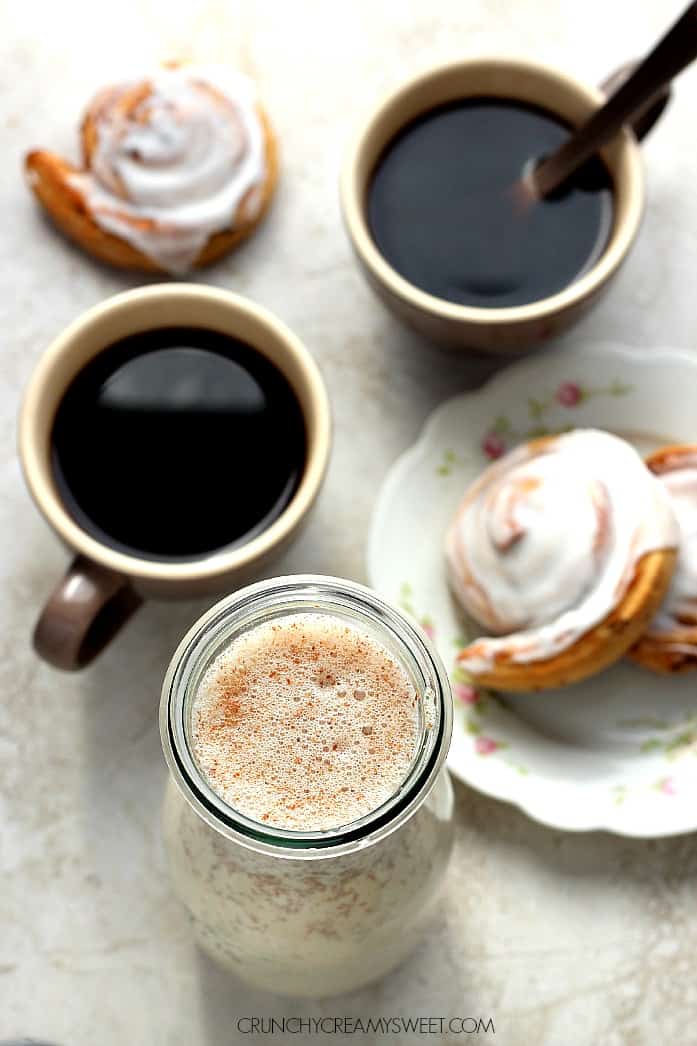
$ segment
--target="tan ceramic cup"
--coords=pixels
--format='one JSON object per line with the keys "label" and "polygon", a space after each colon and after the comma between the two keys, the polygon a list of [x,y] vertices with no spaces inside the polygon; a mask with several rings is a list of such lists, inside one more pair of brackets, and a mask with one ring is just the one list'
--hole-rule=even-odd
{"label": "tan ceramic cup", "polygon": [[568,328],[597,300],[623,262],[639,230],[644,204],[644,179],[639,147],[634,133],[624,129],[601,153],[614,181],[614,221],[606,249],[591,270],[556,295],[520,307],[496,308],[465,307],[430,295],[407,281],[385,260],[373,241],[366,216],[367,193],[372,173],[385,146],[407,123],[442,104],[479,95],[526,102],[549,110],[575,126],[582,122],[604,101],[603,90],[582,84],[562,71],[524,60],[485,58],[438,67],[407,82],[378,106],[350,150],[341,178],[342,207],[346,228],[361,267],[374,291],[401,320],[434,341],[458,348],[509,354],[530,347]]}
{"label": "tan ceramic cup", "polygon": [[[33,641],[38,654],[54,665],[67,670],[82,667],[95,657],[146,597],[167,598],[226,592],[255,575],[273,554],[279,553],[297,532],[320,489],[330,450],[330,408],[323,380],[313,359],[298,338],[267,311],[238,296],[215,288],[183,284],[150,286],[114,296],[79,317],[49,347],[31,376],[21,411],[19,437],[20,458],[28,487],[41,513],[76,558],[48,600],[36,627]],[[159,562],[123,553],[103,544],[74,521],[61,501],[52,473],[50,439],[54,416],[66,389],[80,370],[104,348],[131,334],[160,326],[204,326],[242,339],[268,358],[289,379],[304,413],[308,449],[305,468],[298,489],[283,513],[262,533],[243,545],[217,551],[194,561]],[[235,447],[234,454],[244,453],[244,447]]]}

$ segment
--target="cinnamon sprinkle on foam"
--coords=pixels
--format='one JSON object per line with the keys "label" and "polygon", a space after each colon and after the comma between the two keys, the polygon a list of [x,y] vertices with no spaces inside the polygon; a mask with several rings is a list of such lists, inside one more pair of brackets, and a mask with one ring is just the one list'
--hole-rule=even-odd
{"label": "cinnamon sprinkle on foam", "polygon": [[272,623],[263,624],[236,638],[215,660],[205,674],[195,696],[192,714],[193,752],[206,781],[226,803],[248,817],[274,827],[312,832],[342,826],[370,813],[388,799],[405,779],[414,757],[419,731],[419,701],[412,681],[394,656],[376,639],[337,618],[315,614],[300,614]]}

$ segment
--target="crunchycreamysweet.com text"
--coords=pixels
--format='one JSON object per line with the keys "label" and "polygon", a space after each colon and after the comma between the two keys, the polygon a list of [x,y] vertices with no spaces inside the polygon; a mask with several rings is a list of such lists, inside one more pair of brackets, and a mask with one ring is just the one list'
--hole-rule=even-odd
{"label": "crunchycreamysweet.com text", "polygon": [[455,1016],[450,1017],[436,1016],[426,1016],[410,1017],[381,1015],[366,1017],[334,1016],[312,1017],[299,1016],[279,1017],[243,1016],[237,1018],[236,1025],[238,1033],[248,1035],[262,1034],[297,1035],[347,1035],[358,1034],[393,1035],[404,1033],[424,1035],[468,1035],[485,1033],[496,1035],[493,1017]]}

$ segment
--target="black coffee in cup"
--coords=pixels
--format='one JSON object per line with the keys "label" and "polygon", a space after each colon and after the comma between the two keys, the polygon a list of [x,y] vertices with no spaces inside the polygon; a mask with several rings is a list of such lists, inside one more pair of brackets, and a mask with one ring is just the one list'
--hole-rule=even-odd
{"label": "black coffee in cup", "polygon": [[550,199],[522,206],[512,189],[527,165],[556,149],[570,130],[557,116],[531,105],[481,96],[433,109],[409,124],[387,145],[376,165],[368,190],[367,209],[371,232],[378,249],[396,271],[415,286],[439,298],[463,305],[488,308],[519,306],[551,296],[568,286],[593,266],[607,245],[613,222],[612,181],[600,158],[593,158],[571,182]]}
{"label": "black coffee in cup", "polygon": [[264,355],[239,340],[212,330],[178,327],[152,330],[130,336],[104,350],[83,368],[66,391],[58,408],[50,437],[54,478],[64,505],[81,528],[117,550],[156,560],[196,558],[222,548],[244,543],[266,529],[287,507],[302,477],[306,458],[306,435],[302,409],[288,380]]}

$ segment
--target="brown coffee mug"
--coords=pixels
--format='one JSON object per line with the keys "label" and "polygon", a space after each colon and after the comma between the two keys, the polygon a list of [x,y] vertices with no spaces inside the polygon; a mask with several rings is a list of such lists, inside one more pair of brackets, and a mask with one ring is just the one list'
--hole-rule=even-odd
{"label": "brown coffee mug", "polygon": [[[75,669],[86,665],[99,653],[145,598],[189,598],[209,593],[218,594],[252,578],[272,556],[280,552],[297,532],[320,490],[329,457],[331,424],[328,396],[316,363],[296,336],[266,310],[232,293],[209,287],[184,284],[157,285],[120,294],[96,306],[72,323],[47,349],[30,379],[20,415],[19,452],[26,483],[41,513],[75,557],[69,569],[48,600],[35,629],[34,644],[38,654],[58,668]],[[82,529],[66,509],[56,486],[51,461],[51,432],[55,414],[66,390],[85,365],[107,347],[132,334],[169,326],[203,327],[238,338],[266,357],[288,380],[300,403],[306,427],[307,453],[302,478],[289,504],[267,529],[244,544],[183,562],[160,562],[116,550]]]}
{"label": "brown coffee mug", "polygon": [[[501,353],[522,351],[568,328],[596,302],[625,259],[640,227],[645,197],[642,161],[636,135],[629,129],[621,131],[600,153],[611,175],[614,189],[614,217],[607,246],[590,270],[557,294],[522,306],[497,308],[470,307],[438,298],[409,283],[383,258],[372,237],[367,215],[368,189],[377,163],[385,147],[410,122],[441,105],[473,97],[496,97],[543,108],[571,125],[580,125],[604,100],[603,88],[589,87],[561,71],[532,61],[497,57],[468,60],[435,68],[407,82],[383,101],[368,120],[349,151],[340,182],[343,217],[356,257],[372,289],[398,318],[432,340],[451,347]],[[665,97],[642,116],[636,132],[645,134],[665,106]],[[603,87],[614,89],[617,81],[612,77]],[[626,74],[629,66],[619,71],[618,78]]]}

